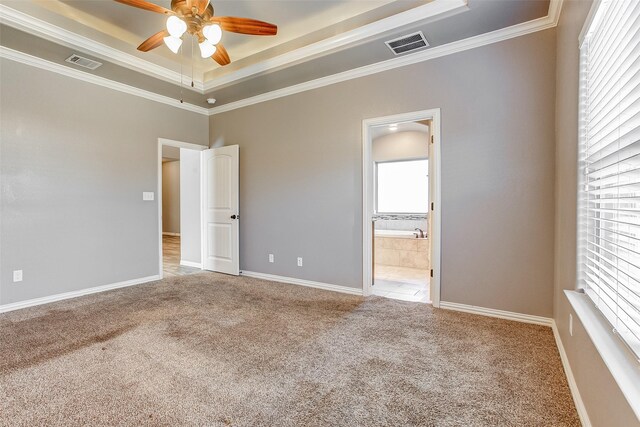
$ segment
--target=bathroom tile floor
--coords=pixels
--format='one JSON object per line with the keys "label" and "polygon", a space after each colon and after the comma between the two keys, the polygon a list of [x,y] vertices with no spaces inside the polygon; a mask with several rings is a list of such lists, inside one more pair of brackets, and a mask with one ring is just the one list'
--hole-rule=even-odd
{"label": "bathroom tile floor", "polygon": [[374,284],[372,292],[374,295],[406,301],[421,302],[430,303],[429,286],[429,271],[425,269],[419,269],[375,264],[375,273]]}

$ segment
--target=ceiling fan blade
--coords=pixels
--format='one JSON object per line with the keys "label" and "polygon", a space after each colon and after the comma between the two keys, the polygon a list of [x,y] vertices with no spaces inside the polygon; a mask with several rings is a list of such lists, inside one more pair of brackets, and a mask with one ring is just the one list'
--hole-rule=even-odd
{"label": "ceiling fan blade", "polygon": [[210,1],[208,0],[194,0],[196,1],[196,5],[198,9],[198,14],[203,15],[206,10],[206,9],[208,6]]}
{"label": "ceiling fan blade", "polygon": [[230,17],[225,17],[213,16],[210,21],[219,23],[223,30],[242,34],[255,35],[277,35],[277,26],[269,23],[248,18]]}
{"label": "ceiling fan blade", "polygon": [[231,61],[227,51],[224,46],[220,43],[216,46],[216,52],[210,57],[215,61],[220,65],[223,66],[230,64]]}
{"label": "ceiling fan blade", "polygon": [[132,6],[138,8],[154,12],[168,15],[173,13],[172,11],[161,6],[148,2],[144,0],[113,0],[115,1],[124,4]]}
{"label": "ceiling fan blade", "polygon": [[163,38],[169,36],[168,30],[162,30],[157,33],[153,35],[139,45],[137,49],[143,52],[146,52],[156,48],[163,43]]}

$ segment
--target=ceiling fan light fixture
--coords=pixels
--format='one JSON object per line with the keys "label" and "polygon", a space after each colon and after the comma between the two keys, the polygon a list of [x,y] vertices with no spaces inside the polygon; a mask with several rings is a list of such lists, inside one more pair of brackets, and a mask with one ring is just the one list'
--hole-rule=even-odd
{"label": "ceiling fan light fixture", "polygon": [[167,46],[173,53],[177,54],[180,47],[183,41],[179,38],[177,37],[169,36],[163,38],[164,41]]}
{"label": "ceiling fan light fixture", "polygon": [[187,24],[183,20],[176,16],[172,14],[167,20],[166,26],[169,33],[172,37],[179,38],[187,31]]}
{"label": "ceiling fan light fixture", "polygon": [[212,56],[216,51],[216,47],[207,40],[202,41],[204,42],[199,43],[199,46],[202,58],[208,58]]}
{"label": "ceiling fan light fixture", "polygon": [[203,34],[205,37],[211,44],[216,45],[221,41],[222,35],[222,30],[219,24],[211,24],[213,25],[208,25],[203,28]]}

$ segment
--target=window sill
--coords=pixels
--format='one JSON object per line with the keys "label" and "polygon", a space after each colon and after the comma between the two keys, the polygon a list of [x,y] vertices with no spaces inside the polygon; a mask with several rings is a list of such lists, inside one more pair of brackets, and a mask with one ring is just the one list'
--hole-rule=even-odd
{"label": "window sill", "polygon": [[597,310],[587,295],[574,291],[565,290],[565,294],[587,333],[622,392],[636,416],[640,419],[640,363],[620,339],[613,332],[609,323]]}

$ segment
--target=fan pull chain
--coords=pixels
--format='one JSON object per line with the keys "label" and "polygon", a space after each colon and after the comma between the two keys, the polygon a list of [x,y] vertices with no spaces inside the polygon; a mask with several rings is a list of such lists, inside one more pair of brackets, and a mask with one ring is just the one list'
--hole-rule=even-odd
{"label": "fan pull chain", "polygon": [[181,54],[179,55],[180,67],[180,103],[183,103],[183,53],[183,49],[181,45],[179,52]]}
{"label": "fan pull chain", "polygon": [[194,37],[191,37],[191,86],[193,89],[194,85],[194,81],[193,77],[194,73],[194,62],[193,58],[194,46]]}

